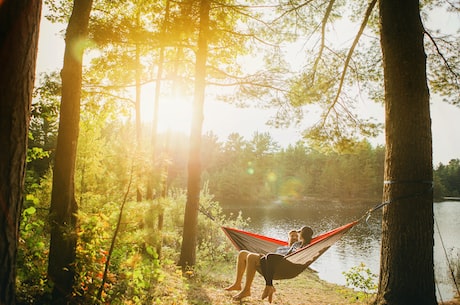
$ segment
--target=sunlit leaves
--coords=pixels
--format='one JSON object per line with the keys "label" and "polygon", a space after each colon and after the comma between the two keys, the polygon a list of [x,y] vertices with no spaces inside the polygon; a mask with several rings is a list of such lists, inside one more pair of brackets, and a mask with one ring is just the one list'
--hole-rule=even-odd
{"label": "sunlit leaves", "polygon": [[48,289],[46,277],[46,269],[48,261],[48,253],[47,251],[49,242],[48,229],[46,222],[46,218],[48,211],[43,199],[49,196],[40,193],[47,188],[46,183],[41,186],[37,185],[26,187],[31,193],[26,194],[25,206],[22,212],[22,217],[20,225],[20,237],[18,247],[17,263],[18,267],[17,284],[18,300],[27,296],[28,301],[34,298],[40,298]]}
{"label": "sunlit leaves", "polygon": [[60,23],[64,24],[69,21],[68,20],[72,10],[73,2],[72,0],[61,0],[57,1],[53,0],[45,0],[44,2],[49,9],[50,13],[51,14],[46,14],[45,17],[49,20],[54,23]]}
{"label": "sunlit leaves", "polygon": [[26,160],[28,163],[34,160],[42,159],[46,157],[49,157],[49,152],[43,150],[43,148],[37,147],[32,147],[28,149],[27,154],[27,158]]}

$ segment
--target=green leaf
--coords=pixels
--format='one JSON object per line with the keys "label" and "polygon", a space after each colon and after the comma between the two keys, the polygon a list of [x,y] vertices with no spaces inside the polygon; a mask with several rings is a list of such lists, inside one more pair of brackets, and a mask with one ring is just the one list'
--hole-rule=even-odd
{"label": "green leaf", "polygon": [[36,208],[32,206],[24,210],[24,213],[30,215],[32,215],[36,213]]}

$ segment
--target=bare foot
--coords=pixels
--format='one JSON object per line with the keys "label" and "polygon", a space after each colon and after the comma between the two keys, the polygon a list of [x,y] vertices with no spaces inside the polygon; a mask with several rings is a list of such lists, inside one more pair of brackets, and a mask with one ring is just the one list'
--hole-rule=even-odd
{"label": "bare foot", "polygon": [[234,300],[242,300],[242,299],[251,295],[251,292],[249,291],[242,290],[241,292],[234,296],[233,297]]}
{"label": "bare foot", "polygon": [[232,284],[232,285],[225,288],[224,289],[224,290],[229,291],[241,290],[241,283],[240,285],[236,284]]}
{"label": "bare foot", "polygon": [[262,295],[262,299],[268,298],[269,303],[271,303],[273,298],[273,295],[276,290],[273,286],[265,286],[265,288]]}

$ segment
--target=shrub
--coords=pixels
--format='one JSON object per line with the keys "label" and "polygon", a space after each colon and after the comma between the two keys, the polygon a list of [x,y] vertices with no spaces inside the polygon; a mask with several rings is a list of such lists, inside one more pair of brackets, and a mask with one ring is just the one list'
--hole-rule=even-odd
{"label": "shrub", "polygon": [[347,285],[356,289],[365,295],[358,294],[358,298],[362,296],[364,298],[368,298],[370,294],[375,293],[377,288],[376,280],[378,275],[372,273],[370,269],[366,267],[365,263],[361,263],[357,266],[352,267],[349,271],[343,272],[346,280]]}

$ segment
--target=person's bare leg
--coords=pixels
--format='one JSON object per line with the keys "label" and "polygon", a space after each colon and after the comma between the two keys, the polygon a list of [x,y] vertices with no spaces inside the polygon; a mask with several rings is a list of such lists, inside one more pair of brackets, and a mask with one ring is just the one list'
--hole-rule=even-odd
{"label": "person's bare leg", "polygon": [[268,297],[269,304],[270,303],[272,303],[273,295],[276,290],[273,286],[266,285],[265,287],[261,298],[264,299]]}
{"label": "person's bare leg", "polygon": [[246,268],[247,262],[247,258],[249,254],[249,252],[245,250],[241,250],[243,251],[240,251],[237,258],[236,269],[236,275],[235,282],[231,285],[225,288],[224,289],[228,291],[239,290],[241,290],[241,285],[243,276]]}
{"label": "person's bare leg", "polygon": [[241,290],[238,294],[233,297],[233,299],[238,300],[240,300],[251,295],[251,287],[257,268],[260,264],[260,254],[251,253],[247,256],[246,275],[246,281],[243,290]]}

